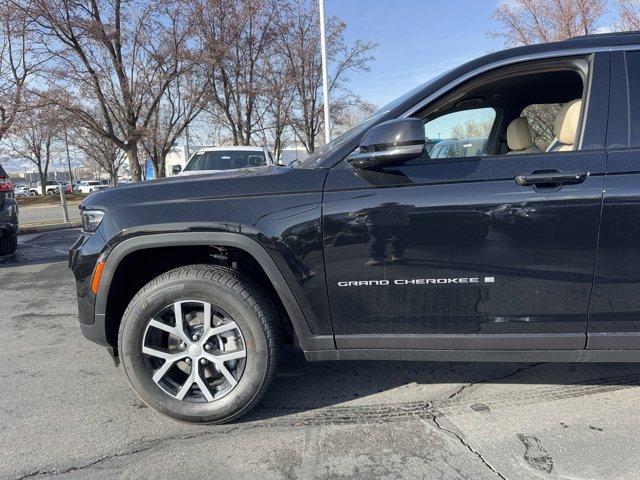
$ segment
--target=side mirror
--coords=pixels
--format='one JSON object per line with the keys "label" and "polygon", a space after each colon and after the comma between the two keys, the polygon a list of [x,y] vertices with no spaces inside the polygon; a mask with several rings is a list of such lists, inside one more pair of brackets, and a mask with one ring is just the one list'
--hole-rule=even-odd
{"label": "side mirror", "polygon": [[180,165],[173,165],[172,168],[172,174],[175,175],[179,174],[182,170],[182,166]]}
{"label": "side mirror", "polygon": [[426,140],[423,121],[415,118],[403,118],[384,122],[370,129],[361,140],[358,151],[348,157],[348,161],[357,168],[371,168],[391,164],[418,157],[423,153]]}

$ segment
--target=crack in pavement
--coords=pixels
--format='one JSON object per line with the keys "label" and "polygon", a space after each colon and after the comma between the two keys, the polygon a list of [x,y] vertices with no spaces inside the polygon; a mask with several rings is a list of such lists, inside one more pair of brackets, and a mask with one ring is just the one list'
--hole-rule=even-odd
{"label": "crack in pavement", "polygon": [[[21,480],[45,476],[54,476],[95,467],[110,460],[136,454],[161,447],[167,442],[180,441],[216,435],[223,435],[238,431],[277,427],[303,427],[333,424],[351,425],[356,424],[378,424],[390,421],[431,421],[440,429],[456,436],[461,443],[476,455],[481,457],[480,453],[476,451],[461,437],[440,424],[437,419],[445,416],[445,412],[462,412],[470,407],[459,398],[451,400],[437,401],[420,401],[407,403],[364,405],[345,405],[302,412],[285,408],[259,408],[255,410],[253,418],[231,428],[170,436],[148,440],[144,437],[125,444],[122,450],[92,460],[83,465],[35,470],[14,479]],[[531,391],[515,392],[483,400],[492,409],[504,406],[524,405],[609,392],[624,388],[636,387],[640,381],[640,375],[634,374],[580,381],[576,384],[548,387]],[[518,369],[494,380],[511,377],[538,364],[531,364]]]}
{"label": "crack in pavement", "polygon": [[430,420],[435,424],[437,428],[448,433],[455,438],[465,447],[472,453],[479,458],[482,463],[490,470],[497,475],[501,480],[508,480],[505,476],[488,462],[480,452],[472,447],[469,443],[465,441],[461,435],[454,431],[440,424],[437,418],[438,416],[437,414],[433,414]]}
{"label": "crack in pavement", "polygon": [[139,442],[143,444],[135,448],[105,455],[80,466],[73,465],[65,468],[54,468],[47,470],[36,470],[14,478],[14,480],[23,480],[43,476],[58,476],[73,472],[89,469],[108,461],[119,458],[122,458],[151,450],[168,442],[173,441],[182,441],[214,435],[226,435],[238,430],[247,430],[257,427],[255,426],[237,426],[224,430],[209,431],[186,435],[176,435],[148,440],[138,440],[125,444],[125,447],[129,445],[134,445]]}
{"label": "crack in pavement", "polygon": [[535,363],[521,367],[512,372],[500,377],[493,377],[481,380],[477,382],[462,385],[459,389],[452,393],[447,399],[450,400],[462,394],[463,391],[473,386],[481,384],[503,380],[513,377],[522,372],[532,368],[543,364],[545,362],[539,362]]}

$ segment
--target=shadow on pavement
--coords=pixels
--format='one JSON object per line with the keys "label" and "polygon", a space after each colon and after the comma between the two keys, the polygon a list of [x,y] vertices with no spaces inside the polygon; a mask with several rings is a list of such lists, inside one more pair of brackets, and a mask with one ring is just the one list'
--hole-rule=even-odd
{"label": "shadow on pavement", "polygon": [[[266,420],[299,413],[313,415],[312,410],[330,407],[336,407],[347,415],[350,410],[361,413],[375,406],[384,418],[384,410],[390,412],[406,410],[408,417],[421,409],[430,409],[433,404],[446,408],[452,403],[460,404],[460,398],[456,398],[462,391],[477,385],[491,385],[494,398],[496,386],[502,384],[501,403],[534,402],[584,395],[640,385],[640,364],[554,363],[492,363],[351,361],[337,362],[306,362],[302,352],[290,348],[282,355],[280,367],[260,406],[240,421]],[[416,390],[422,386],[429,386],[423,390],[431,396],[416,402]],[[352,400],[354,404],[367,406],[351,408],[340,406]],[[365,398],[376,394],[374,405]],[[484,401],[475,399],[470,404]]]}
{"label": "shadow on pavement", "polygon": [[18,236],[18,249],[14,255],[4,256],[0,257],[0,268],[6,268],[15,267],[23,265],[33,265],[67,261],[68,257],[68,252],[70,248],[80,235],[80,229],[76,228]]}

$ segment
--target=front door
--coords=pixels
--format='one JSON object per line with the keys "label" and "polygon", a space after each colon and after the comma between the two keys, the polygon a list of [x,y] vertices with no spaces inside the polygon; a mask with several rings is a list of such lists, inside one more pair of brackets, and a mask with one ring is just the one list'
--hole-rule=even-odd
{"label": "front door", "polygon": [[[582,112],[582,143],[577,132],[575,150],[566,149],[545,153],[487,155],[488,144],[500,149],[496,136],[504,130],[505,109],[488,107],[457,111],[426,123],[426,131],[451,138],[436,142],[433,155],[379,170],[358,170],[345,161],[331,170],[326,181],[323,208],[324,249],[329,296],[338,348],[486,349],[584,349],[586,341],[587,311],[593,282],[606,155],[594,139],[604,110],[585,106]],[[604,61],[595,72],[589,100],[584,96],[583,105],[590,105],[604,91],[607,68]],[[472,136],[455,135],[460,121],[484,127]]]}

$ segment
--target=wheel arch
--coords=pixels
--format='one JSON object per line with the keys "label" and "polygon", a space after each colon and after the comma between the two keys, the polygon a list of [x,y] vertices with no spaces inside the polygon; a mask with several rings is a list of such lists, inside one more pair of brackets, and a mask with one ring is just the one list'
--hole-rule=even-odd
{"label": "wheel arch", "polygon": [[282,304],[292,325],[295,337],[303,350],[325,350],[335,348],[333,336],[325,335],[314,335],[311,331],[309,322],[303,308],[293,290],[273,258],[261,244],[245,235],[228,232],[173,232],[143,235],[126,239],[115,246],[108,254],[95,301],[95,314],[96,322],[104,324],[106,335],[107,321],[107,308],[110,292],[113,288],[112,281],[120,264],[130,255],[141,251],[165,247],[226,247],[239,249],[250,255],[266,274],[275,292]]}

